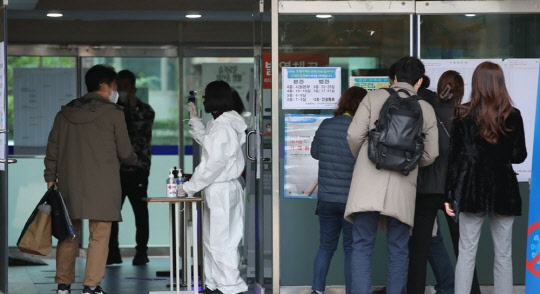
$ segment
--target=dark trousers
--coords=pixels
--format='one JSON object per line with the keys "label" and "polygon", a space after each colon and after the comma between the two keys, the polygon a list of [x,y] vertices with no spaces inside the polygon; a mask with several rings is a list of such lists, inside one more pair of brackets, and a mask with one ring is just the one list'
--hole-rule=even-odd
{"label": "dark trousers", "polygon": [[319,218],[320,230],[320,245],[315,259],[313,281],[312,289],[323,292],[325,291],[327,275],[333,255],[337,248],[340,236],[343,232],[344,268],[346,289],[346,293],[350,293],[351,277],[351,263],[352,241],[352,224],[344,219],[344,215],[346,203],[338,203],[323,201],[319,201],[317,208]]}
{"label": "dark trousers", "polygon": [[431,242],[433,229],[438,210],[443,208],[445,199],[443,194],[417,194],[414,221],[414,225],[410,239],[409,266],[407,289],[407,294],[421,294],[425,293],[426,275],[427,263],[430,251]]}
{"label": "dark trousers", "polygon": [[[353,278],[351,282],[351,294],[368,294],[373,293],[371,274],[372,253],[374,248],[380,214],[379,212],[359,212],[354,215],[351,272]],[[402,294],[406,288],[408,259],[409,248],[408,244],[410,227],[397,219],[386,216],[387,231],[386,234],[388,255],[386,293],[391,294]]]}
{"label": "dark trousers", "polygon": [[[444,209],[445,196],[441,194],[418,194],[416,200],[416,204],[414,226],[410,240],[409,267],[407,290],[407,294],[423,294],[425,290],[427,263],[430,252],[432,237],[433,226],[439,209]],[[450,233],[454,247],[454,251],[457,257],[457,254],[459,240],[459,228],[452,218],[445,214],[447,218]],[[471,292],[472,294],[476,294],[480,293],[476,270],[475,271]]]}
{"label": "dark trousers", "polygon": [[[144,170],[138,170],[134,171],[121,171],[122,201],[122,207],[127,196],[134,212],[136,231],[136,247],[137,253],[141,253],[146,254],[149,237],[149,226],[148,203],[141,198],[147,198],[147,192],[149,171]],[[111,234],[109,242],[109,250],[110,254],[115,254],[119,252],[118,231],[118,222],[112,222]]]}
{"label": "dark trousers", "polygon": [[454,272],[454,267],[451,262],[446,246],[444,244],[444,240],[440,231],[440,226],[439,217],[436,217],[438,227],[437,230],[436,236],[431,238],[430,251],[428,260],[436,279],[435,290],[437,294],[454,294],[455,277]]}

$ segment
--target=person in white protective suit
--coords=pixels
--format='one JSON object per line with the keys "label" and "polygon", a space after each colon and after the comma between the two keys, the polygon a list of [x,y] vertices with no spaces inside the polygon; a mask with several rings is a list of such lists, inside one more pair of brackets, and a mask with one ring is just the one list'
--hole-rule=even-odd
{"label": "person in white protective suit", "polygon": [[203,104],[206,112],[212,114],[213,118],[205,127],[198,115],[195,106],[190,104],[190,133],[193,137],[202,147],[201,162],[196,168],[191,179],[180,188],[189,196],[203,190],[206,202],[203,221],[204,265],[205,269],[206,287],[201,293],[215,293],[234,294],[247,291],[247,285],[240,275],[239,269],[240,261],[238,246],[243,236],[244,229],[243,225],[244,209],[243,190],[238,180],[245,166],[244,156],[241,147],[246,138],[245,132],[246,124],[243,119],[235,110],[230,85],[223,81],[215,81],[208,84],[205,89]]}

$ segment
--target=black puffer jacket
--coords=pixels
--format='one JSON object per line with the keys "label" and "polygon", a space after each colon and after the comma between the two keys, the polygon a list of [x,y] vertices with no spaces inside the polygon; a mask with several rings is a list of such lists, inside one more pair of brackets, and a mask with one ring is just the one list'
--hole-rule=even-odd
{"label": "black puffer jacket", "polygon": [[437,116],[438,122],[439,144],[439,155],[433,164],[420,168],[419,171],[417,183],[417,193],[422,194],[444,194],[447,172],[447,168],[450,145],[450,140],[449,135],[452,131],[452,117],[455,106],[453,101],[446,103],[438,103],[433,100],[431,102]]}
{"label": "black puffer jacket", "polygon": [[507,119],[506,126],[512,130],[505,135],[500,137],[496,144],[490,144],[479,136],[477,127],[474,118],[469,115],[463,119],[455,120],[453,124],[452,139],[447,180],[448,202],[457,199],[459,203],[460,212],[478,213],[483,212],[493,212],[501,215],[518,216],[522,214],[522,203],[516,175],[511,165],[515,163],[522,163],[526,158],[527,154],[524,133],[523,121],[519,109],[514,109]]}

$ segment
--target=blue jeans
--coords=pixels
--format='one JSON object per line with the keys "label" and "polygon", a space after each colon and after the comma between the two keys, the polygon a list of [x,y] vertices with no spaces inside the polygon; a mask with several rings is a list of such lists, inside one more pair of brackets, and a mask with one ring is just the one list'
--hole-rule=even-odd
{"label": "blue jeans", "polygon": [[[351,267],[351,273],[355,278],[351,285],[351,294],[369,294],[373,292],[372,281],[372,270],[371,266],[372,258],[372,253],[375,243],[380,212],[361,212],[354,215],[353,234],[353,247]],[[394,218],[386,216],[387,228],[387,245],[388,255],[386,293],[391,294],[402,294],[405,290],[407,281],[410,227],[404,223]]]}
{"label": "blue jeans", "polygon": [[319,201],[317,208],[320,226],[320,244],[314,265],[313,282],[312,289],[319,291],[324,292],[326,285],[326,279],[331,260],[337,247],[341,232],[343,232],[344,263],[345,267],[344,269],[346,286],[346,293],[350,293],[351,273],[352,232],[352,224],[348,222],[344,219],[344,215],[346,204],[323,201]]}
{"label": "blue jeans", "polygon": [[435,289],[437,294],[454,294],[454,269],[451,262],[440,231],[440,226],[439,219],[437,216],[437,222],[438,228],[436,236],[431,239],[430,249],[430,253],[428,257],[429,264],[430,264],[437,282]]}

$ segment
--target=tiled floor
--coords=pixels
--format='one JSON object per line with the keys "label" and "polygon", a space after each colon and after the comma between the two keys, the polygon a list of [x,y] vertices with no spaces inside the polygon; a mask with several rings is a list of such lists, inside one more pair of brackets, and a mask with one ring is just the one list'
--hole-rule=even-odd
{"label": "tiled floor", "polygon": [[[108,294],[145,294],[151,291],[166,291],[170,289],[167,286],[169,282],[168,277],[156,277],[156,271],[165,271],[169,269],[169,259],[165,257],[155,257],[150,259],[150,263],[145,266],[132,266],[131,262],[132,258],[123,258],[123,264],[117,265],[107,266],[105,277],[101,286]],[[8,272],[8,294],[54,294],[57,286],[54,282],[55,270],[55,263],[54,259],[43,259],[48,265],[36,266],[19,266],[9,267]],[[77,294],[81,293],[83,288],[81,284],[84,272],[85,260],[78,257],[76,267],[76,275],[75,282],[72,286],[72,293]],[[253,293],[252,290],[246,293]]]}
{"label": "tiled floor", "polygon": [[[131,262],[132,258],[123,258],[124,263],[119,265],[107,266],[105,277],[102,283],[103,289],[110,294],[146,294],[150,291],[166,291],[170,289],[167,286],[169,282],[168,277],[156,277],[156,271],[165,271],[169,269],[169,259],[166,257],[152,257],[149,264],[145,266],[132,266]],[[57,286],[54,282],[55,270],[55,263],[54,259],[41,259],[48,265],[36,266],[13,266],[8,269],[8,294],[54,294]],[[85,259],[78,258],[76,266],[76,281],[72,286],[72,294],[78,294],[82,292],[82,286],[81,282],[83,277],[85,263]],[[307,294],[311,293],[310,287],[306,286],[304,287],[284,287],[281,293],[288,294]],[[329,294],[344,294],[344,287],[329,287],[326,292]],[[519,294],[524,293],[524,286],[514,286],[514,294]],[[488,294],[494,293],[492,287],[482,287],[482,294]],[[434,293],[433,287],[426,287],[426,294],[430,294]],[[245,294],[253,294],[254,290],[250,290]]]}

